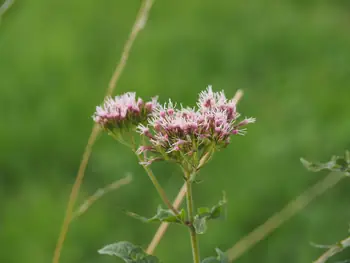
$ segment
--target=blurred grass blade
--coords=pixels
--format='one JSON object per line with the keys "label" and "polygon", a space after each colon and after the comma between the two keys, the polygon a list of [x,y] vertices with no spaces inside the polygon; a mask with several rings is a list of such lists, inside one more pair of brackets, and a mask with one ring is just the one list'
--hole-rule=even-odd
{"label": "blurred grass blade", "polygon": [[108,185],[103,188],[98,189],[95,193],[88,198],[78,209],[75,213],[73,218],[76,218],[80,216],[88,210],[91,206],[94,203],[108,193],[114,190],[118,189],[122,186],[129,184],[132,180],[132,175],[128,174],[125,178],[119,179]]}
{"label": "blurred grass blade", "polygon": [[[84,178],[86,168],[92,151],[92,147],[95,143],[96,139],[100,132],[99,126],[96,123],[93,127],[90,135],[85,149],[83,155],[75,181],[73,185],[72,189],[67,206],[63,222],[53,255],[52,263],[59,263],[59,261],[64,242],[73,216],[74,207],[79,191],[79,190]],[[106,96],[111,95],[114,90],[127,62],[131,49],[138,34],[145,26],[150,11],[153,4],[154,0],[144,0],[141,4],[140,8],[137,15],[128,38],[125,44],[119,61],[115,69],[111,78],[106,92]]]}
{"label": "blurred grass blade", "polygon": [[256,228],[250,233],[237,242],[232,248],[227,251],[230,262],[234,261],[250,249],[259,242],[265,238],[278,228],[284,223],[303,209],[316,198],[321,195],[341,181],[345,177],[340,173],[336,173],[332,172],[322,179],[310,187],[295,199],[291,201],[281,210],[272,216],[264,223]]}
{"label": "blurred grass blade", "polygon": [[1,23],[1,19],[2,17],[10,7],[14,4],[14,0],[5,0],[5,1],[0,7],[0,21]]}
{"label": "blurred grass blade", "polygon": [[323,170],[329,170],[335,172],[341,172],[348,176],[350,175],[350,156],[349,151],[346,151],[344,155],[345,156],[332,156],[330,161],[322,163],[323,162],[318,162],[316,163],[308,161],[303,158],[300,159],[302,163],[307,169],[311,171],[316,172]]}

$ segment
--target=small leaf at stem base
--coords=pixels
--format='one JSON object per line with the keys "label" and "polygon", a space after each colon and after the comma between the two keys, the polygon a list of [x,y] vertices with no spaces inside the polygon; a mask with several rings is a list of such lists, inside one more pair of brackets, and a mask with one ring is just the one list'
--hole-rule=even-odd
{"label": "small leaf at stem base", "polygon": [[223,214],[224,206],[225,206],[227,202],[224,194],[223,200],[220,200],[218,204],[212,207],[211,209],[207,207],[202,207],[197,210],[198,214],[194,217],[194,220],[193,225],[195,229],[197,234],[203,234],[206,232],[207,228],[207,221],[211,220],[212,219],[217,219],[221,217],[224,213]]}

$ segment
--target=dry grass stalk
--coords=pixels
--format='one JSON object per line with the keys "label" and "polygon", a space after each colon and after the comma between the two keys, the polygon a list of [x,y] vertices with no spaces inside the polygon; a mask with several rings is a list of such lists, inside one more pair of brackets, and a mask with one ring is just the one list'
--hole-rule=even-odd
{"label": "dry grass stalk", "polygon": [[345,249],[349,247],[350,247],[350,237],[347,238],[332,246],[313,263],[325,263],[329,259],[335,255],[341,252]]}
{"label": "dry grass stalk", "polygon": [[86,212],[93,204],[105,195],[110,192],[118,189],[122,186],[129,184],[132,180],[132,178],[131,174],[130,174],[125,177],[117,180],[110,184],[104,187],[97,190],[94,194],[87,198],[84,202],[77,210],[74,214],[73,218],[76,218],[80,216]]}
{"label": "dry grass stalk", "polygon": [[[64,220],[61,229],[54,253],[52,263],[58,263],[60,258],[61,253],[64,241],[69,228],[70,223],[72,219],[74,207],[79,191],[81,185],[84,177],[86,168],[91,154],[92,148],[100,131],[99,127],[96,123],[93,128],[87,143],[79,169],[68,202]],[[112,94],[121,75],[128,59],[129,54],[133,44],[139,32],[143,29],[146,24],[149,13],[154,1],[152,0],[143,0],[142,3],[133,26],[130,34],[124,46],[120,60],[116,67],[111,79],[107,90],[106,95],[107,96]]]}
{"label": "dry grass stalk", "polygon": [[[149,254],[153,254],[155,249],[158,245],[165,233],[170,223],[162,222],[156,233],[153,238],[146,251]],[[178,194],[174,202],[173,203],[173,207],[178,210],[183,200],[186,193],[186,184],[184,184]]]}
{"label": "dry grass stalk", "polygon": [[[295,199],[287,204],[283,209],[272,216],[266,222],[255,229],[250,233],[246,236],[240,240],[230,249],[227,252],[230,262],[233,262],[250,249],[260,241],[270,234],[293,216],[300,212],[304,208],[312,201],[317,197],[321,195],[334,186],[344,178],[343,174],[335,173],[331,173],[325,177],[309,188]],[[321,263],[321,261],[316,263]]]}

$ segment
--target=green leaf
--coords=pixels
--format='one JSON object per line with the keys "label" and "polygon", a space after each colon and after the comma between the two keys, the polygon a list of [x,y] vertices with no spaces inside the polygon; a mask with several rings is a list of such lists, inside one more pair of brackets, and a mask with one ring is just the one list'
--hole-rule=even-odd
{"label": "green leaf", "polygon": [[196,215],[194,219],[193,225],[197,234],[204,234],[206,232],[207,228],[207,223],[208,217],[201,217],[197,215]]}
{"label": "green leaf", "polygon": [[210,214],[210,209],[207,207],[201,207],[197,209],[197,211],[199,215]]}
{"label": "green leaf", "polygon": [[226,198],[224,193],[223,199],[219,201],[219,203],[210,209],[206,207],[202,207],[197,210],[197,214],[194,218],[194,220],[193,225],[195,229],[197,234],[203,234],[206,232],[207,228],[207,221],[220,218],[224,213],[223,212],[225,206],[227,202]]}
{"label": "green leaf", "polygon": [[220,261],[215,257],[211,257],[203,259],[201,263],[220,263]]}
{"label": "green leaf", "polygon": [[206,258],[200,263],[229,263],[229,260],[227,255],[225,254],[227,253],[222,252],[220,249],[216,248],[217,255],[219,256],[215,257],[212,257]]}
{"label": "green leaf", "polygon": [[157,211],[156,215],[150,218],[148,218],[144,217],[132,212],[126,212],[129,216],[133,217],[146,223],[155,222],[165,222],[183,224],[183,221],[184,223],[186,217],[186,213],[184,209],[181,210],[178,215],[175,215],[173,211],[168,209],[164,209],[159,206],[157,210]]}
{"label": "green leaf", "polygon": [[112,256],[116,256],[122,259],[127,263],[160,263],[160,262],[155,256],[149,255],[144,252],[142,248],[136,246],[131,243],[126,241],[110,244],[104,247],[98,251],[98,253]]}
{"label": "green leaf", "polygon": [[344,156],[333,156],[329,162],[324,163],[320,163],[320,162],[316,163],[310,162],[302,158],[300,159],[302,163],[307,169],[311,171],[316,172],[323,170],[328,170],[336,172],[341,172],[348,176],[350,176],[350,155],[349,151],[346,151]]}
{"label": "green leaf", "polygon": [[217,248],[215,249],[218,255],[218,260],[219,258],[220,263],[229,263],[229,259],[227,254],[219,249],[220,248]]}
{"label": "green leaf", "polygon": [[350,152],[347,150],[346,149],[345,155],[345,159],[348,164],[350,164]]}
{"label": "green leaf", "polygon": [[213,207],[210,212],[211,214],[211,219],[216,219],[221,217],[224,213],[223,212],[225,211],[223,211],[226,204],[227,203],[225,195],[222,201],[221,199],[218,204]]}

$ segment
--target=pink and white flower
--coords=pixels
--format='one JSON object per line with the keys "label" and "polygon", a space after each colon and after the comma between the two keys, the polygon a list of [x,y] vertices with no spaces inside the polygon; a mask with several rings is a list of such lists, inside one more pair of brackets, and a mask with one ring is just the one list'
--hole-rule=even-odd
{"label": "pink and white flower", "polygon": [[[218,149],[226,146],[229,142],[232,135],[244,135],[246,131],[242,127],[255,122],[255,118],[247,118],[237,123],[240,114],[236,112],[236,103],[233,99],[228,100],[223,91],[215,93],[210,85],[207,89],[199,94],[199,99],[197,103],[198,108],[190,108],[186,107],[176,108],[176,105],[171,101],[163,105],[158,105],[152,113],[148,121],[148,127],[147,134],[145,133],[146,127],[139,124],[138,130],[141,135],[145,135],[150,138],[150,143],[159,153],[169,155],[166,157],[172,159],[177,159],[177,153],[181,153],[187,155],[191,155],[195,152],[199,152],[209,145],[214,145]],[[152,132],[152,137],[148,134]]]}
{"label": "pink and white flower", "polygon": [[128,92],[119,96],[111,97],[106,97],[102,106],[97,106],[95,112],[92,117],[95,122],[108,129],[129,127],[137,125],[146,121],[149,114],[158,106],[157,97],[152,98],[152,100],[146,103],[140,98],[136,98],[136,92]]}

